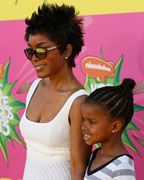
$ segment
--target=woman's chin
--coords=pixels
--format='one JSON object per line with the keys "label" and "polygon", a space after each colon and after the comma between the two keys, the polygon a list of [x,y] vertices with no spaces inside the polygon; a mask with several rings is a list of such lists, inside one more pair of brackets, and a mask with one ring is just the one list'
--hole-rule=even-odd
{"label": "woman's chin", "polygon": [[43,78],[41,79],[49,77],[48,75],[42,73],[38,73],[37,71],[37,77],[39,78]]}

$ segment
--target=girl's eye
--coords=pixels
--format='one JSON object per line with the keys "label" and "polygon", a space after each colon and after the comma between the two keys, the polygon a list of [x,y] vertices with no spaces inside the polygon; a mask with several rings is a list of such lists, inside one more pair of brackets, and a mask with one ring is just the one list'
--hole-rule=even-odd
{"label": "girl's eye", "polygon": [[82,117],[82,121],[85,121],[84,117]]}
{"label": "girl's eye", "polygon": [[89,120],[89,123],[92,124],[96,124],[95,121]]}

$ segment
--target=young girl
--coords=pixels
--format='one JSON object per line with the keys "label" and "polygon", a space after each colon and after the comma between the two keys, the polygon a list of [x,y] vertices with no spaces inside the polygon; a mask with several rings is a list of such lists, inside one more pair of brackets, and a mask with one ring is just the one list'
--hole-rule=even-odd
{"label": "young girl", "polygon": [[133,160],[132,156],[128,152],[125,148],[122,142],[121,137],[123,131],[132,118],[134,112],[133,101],[133,96],[132,89],[134,88],[135,84],[134,80],[130,79],[124,79],[121,85],[115,86],[109,86],[100,88],[91,93],[86,99],[82,107],[82,113],[84,121],[82,126],[83,136],[84,134],[84,139],[87,145],[92,145],[97,143],[101,143],[101,148],[96,149],[92,154],[85,174],[84,180],[112,180],[110,179],[117,180],[135,180],[135,172]]}

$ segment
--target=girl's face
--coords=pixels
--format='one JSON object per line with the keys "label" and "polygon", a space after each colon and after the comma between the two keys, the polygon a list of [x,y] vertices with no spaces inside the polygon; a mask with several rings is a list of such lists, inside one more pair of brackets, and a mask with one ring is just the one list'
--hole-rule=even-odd
{"label": "girl's face", "polygon": [[110,138],[112,134],[112,123],[110,120],[110,116],[107,112],[106,114],[105,108],[102,107],[102,106],[91,103],[84,103],[82,106],[82,110],[83,120],[82,129],[84,137],[86,144],[91,145],[95,144],[96,143],[103,143],[107,142]]}
{"label": "girl's face", "polygon": [[[49,77],[49,76],[57,74],[63,68],[66,66],[66,62],[64,54],[60,54],[60,53],[58,49],[59,48],[55,48],[47,52],[47,54],[45,58],[40,60],[34,53],[31,61],[37,73],[38,77],[42,78]],[[41,34],[37,34],[35,35],[30,35],[28,41],[28,46],[33,50],[35,50],[37,48],[47,48],[56,46],[57,45],[46,36],[47,35]]]}

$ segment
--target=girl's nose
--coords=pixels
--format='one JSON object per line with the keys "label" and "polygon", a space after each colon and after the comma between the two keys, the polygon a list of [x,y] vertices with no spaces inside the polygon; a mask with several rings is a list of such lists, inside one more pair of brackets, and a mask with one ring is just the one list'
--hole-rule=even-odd
{"label": "girl's nose", "polygon": [[83,131],[87,130],[87,126],[85,120],[82,125],[82,129]]}

